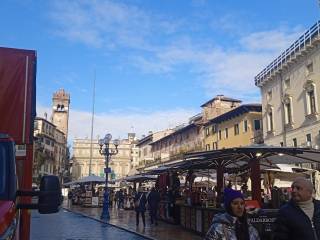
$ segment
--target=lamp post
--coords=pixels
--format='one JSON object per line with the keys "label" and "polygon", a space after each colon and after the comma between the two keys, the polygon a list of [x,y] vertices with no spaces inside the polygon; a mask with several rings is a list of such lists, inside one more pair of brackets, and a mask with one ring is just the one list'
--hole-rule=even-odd
{"label": "lamp post", "polygon": [[109,166],[109,161],[112,155],[114,155],[118,153],[118,146],[120,142],[117,138],[113,142],[115,148],[110,149],[111,138],[112,140],[112,135],[108,133],[109,134],[106,134],[104,138],[99,140],[100,150],[99,148],[99,153],[105,157],[105,169],[104,171],[106,175],[105,188],[104,194],[103,209],[101,216],[101,219],[108,220],[110,219],[109,210],[109,198],[108,179],[108,174],[112,172],[110,171]]}

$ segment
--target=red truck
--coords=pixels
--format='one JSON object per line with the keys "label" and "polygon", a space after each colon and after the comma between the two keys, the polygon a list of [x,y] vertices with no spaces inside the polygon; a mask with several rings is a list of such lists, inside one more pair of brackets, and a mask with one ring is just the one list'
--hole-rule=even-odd
{"label": "red truck", "polygon": [[[53,213],[59,211],[59,207],[61,202],[61,192],[59,180],[56,176],[45,176],[41,179],[40,190],[36,191],[32,190],[33,138],[33,130],[34,120],[36,113],[36,67],[37,59],[35,51],[0,47],[0,240],[5,239],[28,240],[30,233],[30,209],[38,209],[40,213]],[[38,204],[32,204],[31,200],[31,196],[38,196]]]}

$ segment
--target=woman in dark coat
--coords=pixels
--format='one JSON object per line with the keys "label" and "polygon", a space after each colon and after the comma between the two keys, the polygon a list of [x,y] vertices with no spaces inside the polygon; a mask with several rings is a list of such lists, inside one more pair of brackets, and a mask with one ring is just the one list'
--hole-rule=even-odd
{"label": "woman in dark coat", "polygon": [[224,206],[227,212],[220,214],[216,214],[213,219],[213,222],[208,232],[205,237],[205,240],[260,240],[257,230],[250,224],[248,222],[245,210],[245,204],[243,196],[239,191],[236,191],[230,188],[226,188],[224,192]]}
{"label": "woman in dark coat", "polygon": [[149,194],[147,199],[150,213],[151,220],[151,224],[155,223],[156,226],[157,224],[157,211],[159,206],[160,198],[160,193],[154,188],[152,188],[151,192]]}
{"label": "woman in dark coat", "polygon": [[134,201],[135,208],[136,214],[136,226],[140,225],[139,224],[139,215],[141,214],[142,219],[144,228],[145,226],[145,218],[146,204],[147,200],[146,195],[142,190],[142,188],[139,188],[138,191],[135,196]]}

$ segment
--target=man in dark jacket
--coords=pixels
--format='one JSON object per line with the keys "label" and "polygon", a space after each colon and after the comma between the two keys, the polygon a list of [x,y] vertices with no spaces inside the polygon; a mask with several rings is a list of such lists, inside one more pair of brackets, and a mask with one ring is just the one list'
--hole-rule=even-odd
{"label": "man in dark jacket", "polygon": [[310,181],[306,179],[301,177],[294,180],[292,187],[292,193],[291,200],[280,209],[275,223],[274,240],[320,240],[320,201],[312,199],[313,186]]}
{"label": "man in dark jacket", "polygon": [[142,219],[143,223],[143,227],[145,227],[145,215],[147,199],[145,193],[143,192],[141,187],[139,187],[138,192],[135,196],[134,199],[136,215],[136,226],[140,225],[139,224],[139,215],[141,214]]}
{"label": "man in dark jacket", "polygon": [[152,188],[151,191],[148,196],[148,202],[150,214],[151,220],[151,224],[155,223],[156,226],[157,224],[157,212],[159,205],[160,199],[160,195],[158,191],[157,192],[155,188]]}

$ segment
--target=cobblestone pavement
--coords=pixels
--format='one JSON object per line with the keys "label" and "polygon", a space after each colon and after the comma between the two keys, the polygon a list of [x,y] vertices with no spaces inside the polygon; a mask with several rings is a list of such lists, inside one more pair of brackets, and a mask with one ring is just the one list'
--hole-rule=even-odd
{"label": "cobblestone pavement", "polygon": [[[180,226],[166,223],[160,220],[158,226],[150,225],[150,220],[148,212],[146,212],[146,226],[144,229],[141,223],[140,223],[139,227],[136,227],[135,212],[132,210],[119,210],[116,208],[110,208],[110,219],[109,223],[116,226],[126,229],[130,231],[138,233],[150,238],[158,240],[179,240],[177,239],[186,240],[200,240],[203,238],[198,235],[192,232],[188,231],[184,229]],[[69,211],[77,212],[96,219],[100,219],[102,208],[86,208],[78,206],[72,205],[71,206],[66,203],[64,205],[65,208],[71,210]]]}
{"label": "cobblestone pavement", "polygon": [[103,240],[109,239],[116,240],[126,239],[131,240],[143,240],[148,239],[138,235],[121,229],[108,224],[102,223],[91,218],[85,217],[82,215],[70,212],[62,209],[59,213],[46,215],[40,214],[36,211],[32,211],[31,220],[31,240]]}

